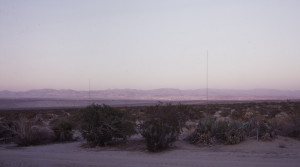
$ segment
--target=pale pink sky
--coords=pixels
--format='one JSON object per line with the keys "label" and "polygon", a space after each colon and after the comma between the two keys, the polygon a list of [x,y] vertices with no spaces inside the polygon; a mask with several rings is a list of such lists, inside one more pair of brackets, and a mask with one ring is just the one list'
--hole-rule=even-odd
{"label": "pale pink sky", "polygon": [[237,0],[221,1],[193,1],[163,0],[145,1],[141,0],[81,1],[66,0],[40,1],[5,1],[0,1],[0,90],[24,90],[45,88],[87,90],[90,79],[92,89],[111,89],[118,88],[147,89],[164,88],[197,89],[206,87],[206,51],[209,50],[209,87],[223,89],[245,89],[264,88],[275,89],[300,90],[300,9],[300,1],[294,0],[281,1],[271,0],[264,0],[242,1]]}

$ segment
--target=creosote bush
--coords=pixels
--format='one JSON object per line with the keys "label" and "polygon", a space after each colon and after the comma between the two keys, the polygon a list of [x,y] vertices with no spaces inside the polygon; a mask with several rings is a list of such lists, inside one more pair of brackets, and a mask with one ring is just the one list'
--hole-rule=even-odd
{"label": "creosote bush", "polygon": [[0,143],[7,143],[12,142],[15,135],[14,129],[16,129],[16,125],[13,122],[2,118],[2,120],[0,117]]}
{"label": "creosote bush", "polygon": [[74,128],[74,124],[71,120],[70,118],[65,117],[63,118],[58,119],[54,121],[53,120],[51,127],[54,132],[55,136],[55,140],[61,142],[67,141],[71,141],[73,140],[72,138],[73,134],[72,131]]}
{"label": "creosote bush", "polygon": [[197,127],[193,133],[188,137],[188,140],[193,144],[202,144],[209,145],[213,144],[217,142],[220,142],[224,144],[237,144],[245,140],[246,136],[246,131],[248,124],[235,121],[224,120],[216,121],[215,118],[209,117],[204,117],[199,123]]}
{"label": "creosote bush", "polygon": [[89,144],[93,146],[104,146],[108,144],[114,139],[121,139],[125,140],[129,136],[135,133],[135,123],[132,119],[130,115],[125,111],[121,111],[115,108],[105,105],[101,105],[93,104],[81,110],[80,118],[80,122],[81,126],[80,128],[84,139],[86,139]]}
{"label": "creosote bush", "polygon": [[300,139],[300,118],[296,116],[290,116],[292,117],[282,118],[274,118],[270,120],[271,127],[272,126],[275,130],[276,134],[283,136],[291,137]]}
{"label": "creosote bush", "polygon": [[170,104],[168,104],[165,106],[161,104],[156,105],[152,107],[151,106],[147,112],[146,110],[146,119],[139,126],[139,130],[142,136],[145,138],[148,151],[155,152],[163,150],[169,147],[171,143],[175,141],[180,133],[181,131],[182,126],[184,125],[185,119],[181,114],[182,114],[180,105],[178,106],[174,106]]}

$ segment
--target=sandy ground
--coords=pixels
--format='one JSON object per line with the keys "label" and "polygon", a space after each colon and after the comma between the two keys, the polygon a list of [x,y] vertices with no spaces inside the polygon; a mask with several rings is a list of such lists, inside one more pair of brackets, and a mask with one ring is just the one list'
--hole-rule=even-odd
{"label": "sandy ground", "polygon": [[259,142],[250,139],[240,144],[229,146],[220,145],[209,147],[191,145],[183,141],[179,141],[174,144],[173,148],[163,152],[157,153],[148,153],[142,141],[130,141],[131,143],[120,147],[102,148],[83,148],[81,142],[66,143],[27,147],[20,148],[10,145],[0,145],[0,166],[3,167],[55,167],[70,167],[85,166],[92,167],[96,166],[103,167],[164,167],[188,166],[195,167],[217,167],[215,166],[225,167],[295,167],[300,165],[300,141],[288,138],[281,137],[271,142]]}

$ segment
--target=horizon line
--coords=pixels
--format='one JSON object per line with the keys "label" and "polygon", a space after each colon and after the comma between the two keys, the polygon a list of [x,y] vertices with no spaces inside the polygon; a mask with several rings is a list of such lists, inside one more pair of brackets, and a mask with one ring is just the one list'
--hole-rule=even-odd
{"label": "horizon line", "polygon": [[[115,88],[101,89],[87,90],[69,89],[59,89],[49,88],[31,89],[17,91],[15,90],[0,90],[0,92],[6,92],[4,91],[15,92],[26,92],[40,90],[52,90],[61,91],[65,90],[76,91],[98,91],[115,90],[134,90],[143,91],[160,90],[162,89],[177,90],[185,91],[190,90],[206,90],[207,88],[188,89],[172,88],[168,88],[164,87],[166,88],[162,88],[144,89],[126,88]],[[241,91],[246,91],[261,90],[265,90],[282,91],[300,91],[300,89],[279,89],[261,88],[243,89],[237,89],[227,88],[221,89],[223,88],[208,88],[208,90],[224,90]]]}

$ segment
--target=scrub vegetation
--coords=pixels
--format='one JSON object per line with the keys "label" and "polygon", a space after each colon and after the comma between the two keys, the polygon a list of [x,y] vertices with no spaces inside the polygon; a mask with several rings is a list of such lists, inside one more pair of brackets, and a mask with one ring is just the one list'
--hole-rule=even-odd
{"label": "scrub vegetation", "polygon": [[153,152],[161,151],[171,147],[173,143],[177,140],[182,133],[187,134],[185,138],[187,142],[197,145],[232,144],[238,144],[248,138],[261,141],[270,141],[277,137],[278,135],[300,139],[300,102],[282,101],[280,102],[258,102],[198,105],[167,104],[161,103],[154,106],[120,107],[112,107],[105,105],[101,105],[93,104],[84,108],[71,109],[17,110],[4,110],[0,111],[0,143],[15,143],[19,146],[26,146],[78,140],[83,140],[90,146],[112,146],[127,142],[131,135],[141,135],[148,151]]}

